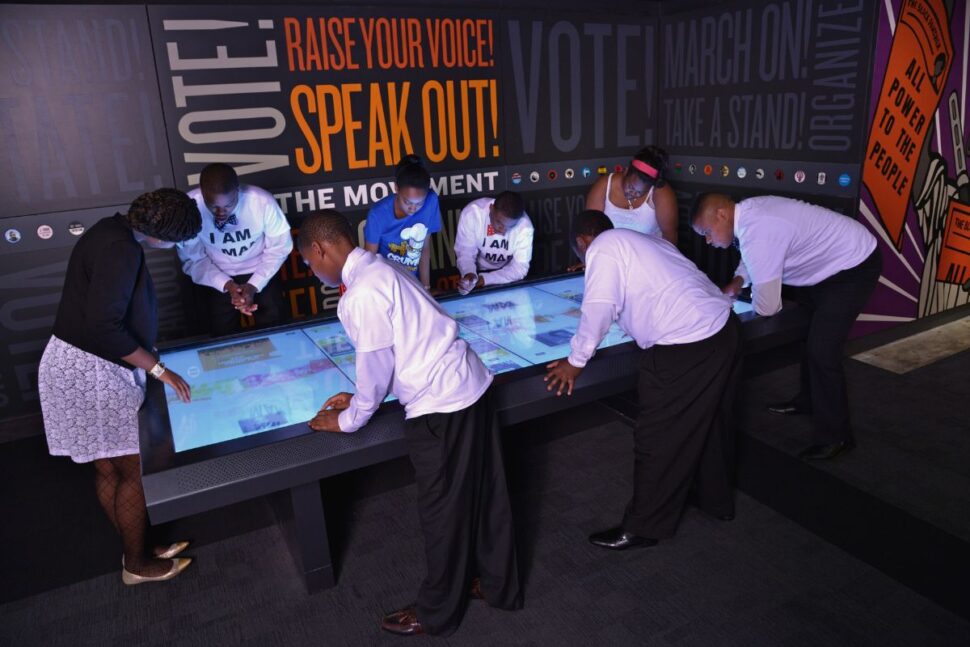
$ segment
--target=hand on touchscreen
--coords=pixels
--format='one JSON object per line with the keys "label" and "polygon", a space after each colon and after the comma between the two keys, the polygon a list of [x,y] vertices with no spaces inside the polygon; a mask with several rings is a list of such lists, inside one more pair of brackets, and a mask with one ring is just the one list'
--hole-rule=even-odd
{"label": "hand on touchscreen", "polygon": [[478,279],[477,275],[472,273],[468,273],[459,280],[458,290],[461,295],[466,295],[472,291],[476,286]]}
{"label": "hand on touchscreen", "polygon": [[191,401],[191,388],[187,382],[178,374],[172,370],[166,369],[158,379],[173,389],[181,401],[187,403]]}
{"label": "hand on touchscreen", "polygon": [[741,277],[736,277],[722,288],[723,293],[735,299],[737,299],[742,292],[744,279]]}
{"label": "hand on touchscreen", "polygon": [[572,394],[574,383],[582,371],[582,368],[574,367],[566,360],[557,360],[546,365],[547,373],[543,380],[547,383],[547,391],[552,391],[558,384],[557,396],[561,396],[565,388],[568,396]]}
{"label": "hand on touchscreen", "polygon": [[326,401],[317,414],[309,423],[311,429],[318,431],[341,432],[338,417],[340,411],[348,408],[353,394],[345,392],[341,392],[332,396]]}
{"label": "hand on touchscreen", "polygon": [[325,410],[332,409],[337,411],[341,411],[348,408],[353,394],[345,392],[341,392],[330,397],[324,404],[321,410]]}
{"label": "hand on touchscreen", "polygon": [[336,432],[341,432],[338,420],[339,412],[338,410],[322,408],[312,420],[308,423],[311,429],[315,431]]}

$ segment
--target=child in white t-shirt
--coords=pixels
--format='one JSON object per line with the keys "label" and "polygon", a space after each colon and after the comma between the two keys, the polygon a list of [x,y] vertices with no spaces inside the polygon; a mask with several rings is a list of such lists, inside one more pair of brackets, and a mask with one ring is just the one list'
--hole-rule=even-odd
{"label": "child in white t-shirt", "polygon": [[505,284],[521,280],[527,275],[531,261],[534,230],[531,220],[525,212],[523,199],[516,192],[506,191],[493,198],[479,198],[468,204],[461,212],[456,235],[455,246],[457,265],[460,275],[459,292],[467,294],[476,287]]}
{"label": "child in white t-shirt", "polygon": [[195,200],[202,215],[202,229],[196,237],[177,245],[177,251],[185,272],[199,288],[206,304],[211,334],[219,336],[241,331],[240,313],[253,316],[258,327],[278,325],[287,319],[278,271],[293,248],[290,225],[272,194],[258,187],[240,184],[233,167],[219,163],[206,166],[200,174],[200,186],[187,194]]}

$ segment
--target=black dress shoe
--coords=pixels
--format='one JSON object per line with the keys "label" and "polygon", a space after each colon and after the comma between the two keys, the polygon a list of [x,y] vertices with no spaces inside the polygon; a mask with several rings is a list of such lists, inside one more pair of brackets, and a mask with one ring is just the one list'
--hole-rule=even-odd
{"label": "black dress shoe", "polygon": [[594,545],[614,550],[624,550],[630,548],[637,548],[653,546],[657,544],[657,539],[641,537],[625,530],[621,527],[616,527],[608,530],[590,535],[588,540]]}
{"label": "black dress shoe", "polygon": [[735,512],[726,513],[720,512],[722,513],[706,510],[698,505],[697,504],[698,509],[705,515],[709,516],[717,520],[722,521],[731,521],[735,519]]}
{"label": "black dress shoe", "polygon": [[813,445],[800,452],[799,457],[806,460],[827,460],[852,450],[856,446],[854,441],[850,440],[837,443]]}
{"label": "black dress shoe", "polygon": [[382,617],[381,628],[384,630],[397,635],[416,635],[424,633],[423,627],[417,617],[415,606],[410,606]]}
{"label": "black dress shoe", "polygon": [[771,413],[778,415],[797,415],[810,413],[809,409],[803,406],[799,406],[795,401],[788,401],[784,402],[768,403],[767,410]]}

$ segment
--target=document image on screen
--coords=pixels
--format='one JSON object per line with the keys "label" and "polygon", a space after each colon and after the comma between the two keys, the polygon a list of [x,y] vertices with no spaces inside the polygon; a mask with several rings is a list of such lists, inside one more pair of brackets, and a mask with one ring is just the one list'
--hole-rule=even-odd
{"label": "document image on screen", "polygon": [[[566,357],[569,353],[569,342],[578,327],[580,314],[576,301],[532,286],[527,286],[498,292],[486,292],[442,303],[442,307],[454,317],[461,327],[469,330],[533,364],[545,362]],[[630,340],[617,326],[612,325],[600,348],[623,343]]]}
{"label": "document image on screen", "polygon": [[353,383],[301,330],[270,334],[241,342],[231,342],[202,349],[190,349],[161,354],[166,366],[182,375],[192,388],[192,402],[182,403],[170,388],[166,387],[169,416],[176,451],[182,451],[309,421],[329,396],[340,391],[353,391]]}
{"label": "document image on screen", "polygon": [[[329,357],[334,363],[352,382],[356,383],[356,354],[350,340],[339,321],[334,321],[327,323],[306,328],[302,330],[313,343]],[[397,400],[390,392],[383,402],[388,402]]]}
{"label": "document image on screen", "polygon": [[479,357],[492,373],[498,374],[525,367],[531,366],[532,363],[518,356],[499,345],[482,337],[469,329],[459,326],[459,337],[466,340],[471,348]]}

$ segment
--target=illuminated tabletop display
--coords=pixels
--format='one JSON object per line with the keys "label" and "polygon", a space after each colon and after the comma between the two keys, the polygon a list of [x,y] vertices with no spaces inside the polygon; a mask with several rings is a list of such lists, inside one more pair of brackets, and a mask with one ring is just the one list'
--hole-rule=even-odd
{"label": "illuminated tabletop display", "polygon": [[[279,332],[256,333],[248,338],[161,353],[163,362],[186,379],[192,387],[192,403],[181,403],[171,389],[166,387],[167,408],[175,452],[181,452],[309,421],[329,396],[342,391],[354,392],[355,370],[355,351],[338,320]],[[459,324],[459,333],[493,373],[498,374],[567,357],[570,341],[578,326],[583,290],[582,275],[496,291],[488,291],[442,302],[442,306]],[[604,348],[632,341],[614,323],[598,348]],[[750,303],[735,302],[736,313],[751,312]]]}
{"label": "illuminated tabletop display", "polygon": [[[151,522],[161,523],[267,495],[287,539],[286,543],[309,592],[332,586],[336,582],[321,491],[321,479],[407,455],[403,418],[395,403],[381,408],[364,429],[354,434],[314,434],[306,424],[331,394],[355,390],[355,351],[339,321],[329,319],[173,347],[161,353],[163,361],[190,382],[193,400],[185,405],[162,383],[150,380],[140,415],[140,442],[145,498]],[[596,356],[584,370],[570,399],[550,396],[542,380],[545,363],[568,356],[570,339],[579,325],[584,277],[572,275],[486,289],[464,297],[446,297],[440,304],[459,324],[459,333],[496,376],[491,401],[502,425],[511,425],[629,390],[635,384],[638,353],[631,340],[615,325],[610,328]],[[742,320],[748,349],[769,348],[804,337],[808,324],[804,313],[789,308],[772,318],[755,317],[749,304],[737,302],[734,308]]]}

